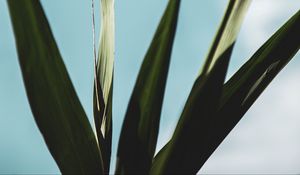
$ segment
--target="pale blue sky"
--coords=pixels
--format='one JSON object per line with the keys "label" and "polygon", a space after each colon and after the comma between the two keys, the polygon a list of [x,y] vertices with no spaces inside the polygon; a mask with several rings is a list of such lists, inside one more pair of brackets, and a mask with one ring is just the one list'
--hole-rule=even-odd
{"label": "pale blue sky", "polygon": [[[300,57],[298,53],[294,60],[290,63],[253,106],[237,126],[230,134],[204,166],[200,173],[300,173],[300,143],[299,139],[300,127],[298,127],[300,120],[300,80]],[[59,173],[57,166],[49,153],[40,133],[35,124],[28,104],[17,58],[9,16],[5,0],[0,0],[0,128],[0,173]],[[182,0],[177,33],[174,45],[161,121],[161,131],[158,143],[160,149],[171,135],[190,89],[208,50],[224,11],[227,1],[221,0],[202,1],[198,0]],[[118,137],[126,108],[140,65],[166,4],[168,0],[130,0],[124,1],[116,0],[116,36],[114,98],[113,118],[114,122],[113,149],[112,161],[115,162],[115,155]],[[92,86],[93,79],[91,12],[91,2],[84,0],[41,0],[66,65],[81,101],[92,123]],[[300,8],[300,0],[254,0],[245,19],[232,59],[229,74],[233,73],[242,63],[246,61],[265,40],[294,13]],[[97,26],[99,30],[99,20]]]}

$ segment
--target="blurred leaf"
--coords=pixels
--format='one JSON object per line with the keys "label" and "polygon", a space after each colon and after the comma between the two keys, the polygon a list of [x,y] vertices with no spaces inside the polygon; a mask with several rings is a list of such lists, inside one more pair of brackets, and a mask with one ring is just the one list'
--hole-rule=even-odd
{"label": "blurred leaf", "polygon": [[203,141],[208,137],[210,137],[210,133],[205,132],[208,126],[209,126],[217,109],[230,58],[233,47],[247,8],[250,4],[250,0],[246,0],[242,1],[238,0],[231,0],[226,11],[225,15],[217,34],[200,75],[196,80],[187,101],[173,136],[167,146],[159,153],[159,157],[156,157],[151,170],[151,174],[196,174],[201,167],[210,155],[206,151],[206,147],[210,147],[209,143]]}
{"label": "blurred leaf", "polygon": [[[243,116],[263,91],[282,69],[293,57],[299,49],[300,45],[300,11],[299,11],[291,18],[257,51],[233,76],[225,85],[223,89],[221,102],[217,116],[218,118],[214,124],[214,128],[213,134],[211,137],[212,142],[216,145],[220,144]],[[207,151],[213,152],[215,148],[211,148]]]}
{"label": "blurred leaf", "polygon": [[27,94],[35,120],[40,130],[51,153],[63,174],[103,174],[102,162],[100,154],[93,131],[77,96],[56,44],[49,25],[40,3],[38,0],[7,0],[8,4],[16,40],[19,59]]}
{"label": "blurred leaf", "polygon": [[116,172],[122,174],[127,174],[136,173],[147,174],[150,168],[156,145],[161,111],[163,99],[166,83],[170,60],[173,42],[176,30],[177,21],[179,10],[180,0],[170,0],[163,16],[153,39],[150,47],[145,57],[136,82],[129,104],[123,125],[120,138],[118,154],[118,163]]}
{"label": "blurred leaf", "polygon": [[[114,0],[101,0],[101,22],[100,43],[98,59],[96,66],[96,79],[94,89],[94,100],[93,98],[94,106],[94,117],[98,140],[104,163],[105,174],[109,174],[109,170],[111,154],[112,130],[112,94],[113,92],[112,87],[113,77],[114,55],[114,39],[115,32],[114,9]],[[100,101],[98,105],[97,99]]]}

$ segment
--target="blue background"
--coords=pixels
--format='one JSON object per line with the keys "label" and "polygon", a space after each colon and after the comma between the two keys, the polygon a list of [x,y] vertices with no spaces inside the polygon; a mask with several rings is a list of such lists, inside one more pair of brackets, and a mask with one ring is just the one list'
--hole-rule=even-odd
{"label": "blue background", "polygon": [[[300,127],[298,127],[300,120],[300,81],[300,56],[298,54],[268,88],[202,168],[200,173],[300,173],[300,143],[299,139]],[[17,57],[7,5],[5,0],[0,0],[0,165],[0,173],[59,173],[56,163],[52,158],[33,119],[26,96]],[[227,1],[221,0],[202,1],[198,0],[182,0],[177,33],[174,45],[162,114],[160,134],[158,142],[158,150],[163,146],[171,135],[188,94],[205,57],[226,7]],[[139,68],[168,0],[128,0],[124,1],[116,0],[115,5],[116,21],[115,77],[114,82],[113,117],[114,123],[112,169],[115,161],[118,137],[126,108]],[[92,109],[93,68],[92,45],[91,2],[83,0],[41,0],[69,73],[82,103],[91,122],[93,124]],[[254,0],[249,9],[233,54],[228,77],[242,65],[259,47],[268,38],[293,14],[300,8],[300,0]],[[99,31],[99,2],[97,2],[97,31]]]}

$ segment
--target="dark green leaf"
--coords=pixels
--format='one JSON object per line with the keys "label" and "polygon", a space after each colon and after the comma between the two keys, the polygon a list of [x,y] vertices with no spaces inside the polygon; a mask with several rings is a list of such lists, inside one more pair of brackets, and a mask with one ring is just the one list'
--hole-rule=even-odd
{"label": "dark green leaf", "polygon": [[150,168],[156,145],[162,104],[166,83],[170,60],[173,42],[174,40],[180,3],[180,0],[170,0],[163,16],[153,39],[150,47],[145,57],[136,82],[129,104],[121,133],[118,154],[118,158],[117,173],[126,174],[136,173],[147,174]]}
{"label": "dark green leaf", "polygon": [[63,174],[103,174],[102,161],[93,131],[77,96],[56,44],[49,25],[40,3],[38,0],[8,0],[9,9],[15,35],[20,65],[27,94],[35,120],[40,130],[51,153]]}
{"label": "dark green leaf", "polygon": [[295,15],[278,30],[246,63],[242,66],[224,86],[222,96],[221,102],[217,116],[218,120],[215,121],[213,134],[209,142],[215,144],[207,150],[209,152],[213,152],[218,144],[220,144],[243,116],[259,96],[269,84],[282,69],[293,57],[299,49],[300,45],[300,10]]}
{"label": "dark green leaf", "polygon": [[244,16],[250,1],[246,0],[242,1],[236,0],[232,0],[229,4],[222,22],[212,46],[200,75],[196,80],[187,101],[173,136],[167,146],[156,157],[151,170],[151,174],[174,174],[178,173],[189,174],[196,174],[201,167],[210,155],[206,153],[206,147],[208,143],[204,142],[205,139],[211,136],[205,130],[210,124],[212,119],[218,108],[219,101],[232,50]]}

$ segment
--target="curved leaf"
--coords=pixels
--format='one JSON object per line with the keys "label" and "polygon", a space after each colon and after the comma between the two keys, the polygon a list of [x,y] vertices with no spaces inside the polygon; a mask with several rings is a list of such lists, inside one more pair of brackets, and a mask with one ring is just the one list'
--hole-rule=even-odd
{"label": "curved leaf", "polygon": [[163,99],[166,83],[170,60],[173,42],[175,35],[180,3],[180,0],[170,0],[158,27],[149,49],[142,64],[129,104],[121,133],[118,152],[118,163],[116,172],[122,174],[133,174],[131,173],[147,174],[150,168],[156,145],[161,111]]}
{"label": "curved leaf", "polygon": [[[288,62],[290,61],[300,48],[300,10],[295,15],[288,20],[259,50],[236,72],[224,86],[222,95],[221,102],[217,116],[218,118],[214,124],[215,125],[212,138],[215,144],[219,144],[229,133],[243,116],[259,96],[269,84]],[[214,149],[210,149],[211,153]]]}
{"label": "curved leaf", "polygon": [[181,116],[174,133],[167,147],[159,153],[159,157],[156,158],[151,170],[151,174],[196,174],[210,155],[206,152],[206,148],[210,144],[203,141],[210,135],[206,132],[206,128],[210,126],[211,120],[213,120],[213,116],[216,112],[220,98],[224,81],[233,47],[247,8],[249,6],[250,0],[231,0],[226,11],[225,15],[217,34],[200,75],[196,80],[187,101]]}
{"label": "curved leaf", "polygon": [[102,161],[93,131],[77,96],[56,44],[49,25],[40,3],[38,0],[7,0],[8,4],[16,40],[18,54],[24,82],[33,115],[38,126],[51,153],[63,174],[103,174]]}

